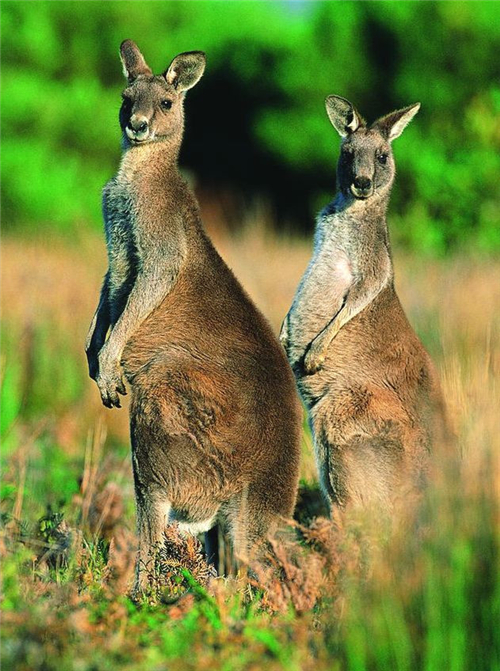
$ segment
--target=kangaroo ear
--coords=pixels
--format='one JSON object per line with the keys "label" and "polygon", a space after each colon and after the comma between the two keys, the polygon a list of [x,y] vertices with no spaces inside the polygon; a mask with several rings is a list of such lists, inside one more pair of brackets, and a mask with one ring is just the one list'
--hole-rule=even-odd
{"label": "kangaroo ear", "polygon": [[152,76],[152,72],[145,60],[142,54],[136,45],[132,40],[124,40],[120,47],[120,55],[123,66],[124,75],[128,80],[130,84],[140,75]]}
{"label": "kangaroo ear", "polygon": [[357,130],[360,126],[364,126],[364,121],[361,116],[350,102],[346,99],[339,96],[331,95],[326,98],[325,103],[328,116],[332,124],[341,137],[346,137]]}
{"label": "kangaroo ear", "polygon": [[405,128],[420,109],[420,103],[415,104],[393,112],[376,121],[373,127],[378,129],[387,140],[391,142],[396,138],[400,136]]}
{"label": "kangaroo ear", "polygon": [[203,74],[206,63],[206,57],[204,52],[197,51],[182,53],[175,57],[169,67],[164,74],[167,83],[173,86],[179,91],[185,91],[193,87],[199,81]]}

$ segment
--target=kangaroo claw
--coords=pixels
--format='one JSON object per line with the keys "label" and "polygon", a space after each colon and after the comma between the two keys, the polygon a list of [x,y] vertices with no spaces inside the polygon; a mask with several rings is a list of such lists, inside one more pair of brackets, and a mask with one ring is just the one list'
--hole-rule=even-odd
{"label": "kangaroo claw", "polygon": [[321,353],[317,353],[313,347],[311,347],[304,357],[304,371],[307,375],[311,375],[316,373],[322,369],[324,362],[325,356]]}

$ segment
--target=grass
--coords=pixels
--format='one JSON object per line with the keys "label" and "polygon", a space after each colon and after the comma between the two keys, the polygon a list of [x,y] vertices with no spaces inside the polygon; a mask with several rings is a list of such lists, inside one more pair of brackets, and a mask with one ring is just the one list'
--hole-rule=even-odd
{"label": "grass", "polygon": [[[3,561],[3,661],[6,669],[55,671],[199,669],[384,670],[500,671],[499,476],[500,262],[458,257],[434,261],[396,254],[397,287],[412,322],[437,364],[457,438],[457,454],[451,459],[435,457],[431,484],[422,500],[409,502],[401,523],[392,526],[378,515],[326,520],[317,506],[316,477],[309,434],[304,430],[300,524],[283,544],[276,546],[273,561],[282,578],[266,590],[243,574],[207,583],[196,579],[196,566],[180,576],[177,599],[160,589],[155,598],[134,603],[127,595],[135,551],[133,491],[128,449],[127,412],[102,408],[95,385],[87,378],[83,344],[105,266],[104,240],[77,228],[73,245],[61,240],[6,237],[3,242],[2,463],[0,548]],[[206,220],[219,249],[277,331],[311,252],[309,242],[272,235],[261,224],[263,213],[250,216],[244,231],[235,236],[216,226],[220,215],[215,206],[205,208]]]}

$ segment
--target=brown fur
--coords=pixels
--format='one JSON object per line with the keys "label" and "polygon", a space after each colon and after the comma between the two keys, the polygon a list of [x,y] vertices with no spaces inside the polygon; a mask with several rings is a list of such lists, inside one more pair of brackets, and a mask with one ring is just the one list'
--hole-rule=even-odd
{"label": "brown fur", "polygon": [[[217,521],[227,525],[237,554],[245,556],[273,530],[280,516],[292,515],[297,491],[301,413],[290,368],[275,335],[203,232],[197,202],[177,170],[177,156],[183,128],[182,89],[169,81],[185,66],[185,55],[177,56],[164,76],[153,77],[134,44],[127,41],[121,51],[129,81],[135,72],[138,90],[134,90],[134,78],[127,90],[136,98],[126,113],[121,111],[122,129],[127,129],[131,118],[148,119],[148,141],[133,142],[135,130],[129,130],[132,146],[127,145],[119,172],[104,189],[105,214],[110,265],[87,343],[90,371],[98,383],[105,405],[119,405],[118,394],[124,392],[121,369],[132,389],[131,434],[139,536],[137,587],[142,587],[166,523],[176,521],[188,532],[205,531]],[[204,60],[198,51],[188,55],[188,75],[198,81]],[[157,96],[172,99],[171,116],[158,114]],[[112,325],[108,340],[103,343],[107,325]]]}
{"label": "brown fur", "polygon": [[328,473],[323,473],[322,482],[332,503],[343,504],[348,503],[367,504],[375,502],[386,503],[401,495],[407,485],[423,483],[429,451],[433,442],[442,443],[445,438],[444,411],[438,380],[431,361],[407,320],[393,287],[388,285],[369,306],[344,326],[330,344],[322,370],[301,380],[299,387],[308,398],[321,399],[311,408],[311,419],[315,435],[319,436],[319,460],[324,463]]}
{"label": "brown fur", "polygon": [[338,171],[339,192],[333,202],[319,215],[313,257],[299,287],[282,329],[281,338],[296,376],[299,390],[309,410],[321,485],[330,505],[381,503],[386,506],[405,493],[406,488],[420,485],[425,479],[428,457],[432,444],[443,444],[448,441],[443,402],[432,362],[407,320],[394,288],[393,269],[386,218],[386,210],[395,170],[390,142],[399,135],[419,108],[413,106],[386,116],[368,129],[356,110],[344,99],[332,95],[327,101],[327,112],[344,140]]}

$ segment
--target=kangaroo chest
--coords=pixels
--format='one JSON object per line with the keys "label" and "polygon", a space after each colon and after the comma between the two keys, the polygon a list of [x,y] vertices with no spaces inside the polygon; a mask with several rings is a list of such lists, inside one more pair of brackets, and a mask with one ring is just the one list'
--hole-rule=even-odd
{"label": "kangaroo chest", "polygon": [[292,361],[297,360],[304,354],[304,350],[312,340],[329,322],[341,308],[344,298],[353,282],[357,281],[360,275],[358,244],[355,238],[356,229],[353,230],[353,223],[349,218],[338,215],[330,215],[319,220],[315,237],[313,255],[297,290],[289,316],[289,330],[290,352]]}

